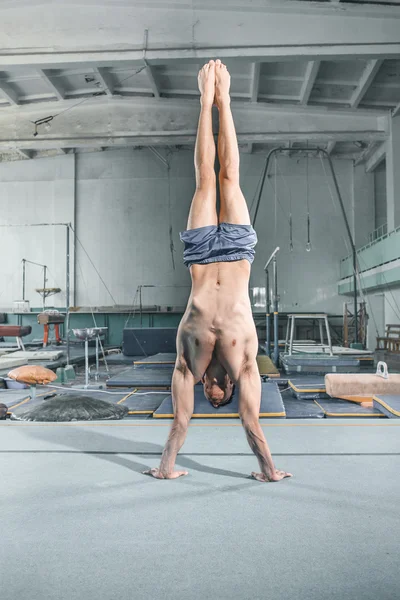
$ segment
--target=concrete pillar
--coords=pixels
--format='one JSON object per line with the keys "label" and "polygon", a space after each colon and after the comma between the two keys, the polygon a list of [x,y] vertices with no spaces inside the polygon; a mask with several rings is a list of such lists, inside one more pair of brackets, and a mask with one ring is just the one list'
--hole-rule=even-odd
{"label": "concrete pillar", "polygon": [[392,119],[391,124],[391,134],[386,143],[386,166],[387,188],[387,204],[388,232],[400,226],[400,114]]}
{"label": "concrete pillar", "polygon": [[353,210],[353,234],[356,248],[364,246],[368,241],[368,234],[375,229],[374,191],[374,177],[373,173],[366,173],[364,165],[359,165],[353,167],[353,188],[352,192]]}

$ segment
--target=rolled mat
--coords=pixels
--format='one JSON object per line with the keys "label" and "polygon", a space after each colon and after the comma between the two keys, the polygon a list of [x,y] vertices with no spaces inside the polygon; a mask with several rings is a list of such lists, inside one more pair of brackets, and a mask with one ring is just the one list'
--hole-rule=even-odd
{"label": "rolled mat", "polygon": [[388,375],[387,379],[375,374],[364,374],[359,373],[355,374],[329,374],[325,376],[326,393],[333,398],[340,398],[358,402],[372,401],[374,395],[379,394],[395,394],[399,392],[400,388],[400,374],[392,374]]}

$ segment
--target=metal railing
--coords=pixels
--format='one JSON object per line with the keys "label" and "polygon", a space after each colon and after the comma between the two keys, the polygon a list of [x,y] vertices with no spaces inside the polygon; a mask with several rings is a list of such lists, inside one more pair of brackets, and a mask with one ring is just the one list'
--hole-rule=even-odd
{"label": "metal railing", "polygon": [[385,223],[368,234],[368,242],[369,244],[373,242],[377,241],[383,237],[388,234],[388,228],[387,223]]}

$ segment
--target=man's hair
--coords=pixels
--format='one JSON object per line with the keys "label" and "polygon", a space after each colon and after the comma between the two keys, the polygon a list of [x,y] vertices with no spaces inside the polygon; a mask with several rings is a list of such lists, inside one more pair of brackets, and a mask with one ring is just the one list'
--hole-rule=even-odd
{"label": "man's hair", "polygon": [[219,404],[218,408],[225,406],[229,404],[233,401],[235,390],[235,383],[233,386],[231,395],[229,399],[224,402],[220,404]]}

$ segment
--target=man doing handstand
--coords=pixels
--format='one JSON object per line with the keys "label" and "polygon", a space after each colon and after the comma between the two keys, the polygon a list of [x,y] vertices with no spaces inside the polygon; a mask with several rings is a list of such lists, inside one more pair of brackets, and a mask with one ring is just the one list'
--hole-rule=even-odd
{"label": "man doing handstand", "polygon": [[[255,256],[254,248],[257,242],[256,234],[251,225],[247,205],[239,184],[239,152],[234,124],[230,106],[230,74],[221,60],[211,61],[200,70],[198,79],[201,96],[201,107],[195,151],[196,189],[192,202],[186,231],[180,235],[185,244],[184,262],[190,268],[192,288],[186,311],[179,326],[177,338],[177,357],[172,380],[172,394],[174,410],[174,420],[162,457],[160,467],[145,472],[156,478],[171,479],[186,475],[187,471],[174,471],[176,457],[184,442],[194,407],[194,385],[202,380],[205,396],[216,409],[231,401],[235,385],[238,389],[239,414],[250,446],[258,460],[261,472],[253,472],[252,476],[261,482],[278,481],[292,475],[275,468],[270,451],[259,422],[261,395],[261,380],[256,360],[258,341],[248,292],[251,264]],[[220,202],[219,219],[216,212],[215,146],[212,129],[212,107],[215,102],[219,111],[220,126],[218,139]]]}

